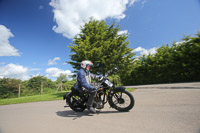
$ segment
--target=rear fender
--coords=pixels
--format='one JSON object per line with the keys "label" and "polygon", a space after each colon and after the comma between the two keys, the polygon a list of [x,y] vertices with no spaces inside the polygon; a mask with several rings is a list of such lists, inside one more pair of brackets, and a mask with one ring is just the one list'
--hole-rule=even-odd
{"label": "rear fender", "polygon": [[72,92],[68,92],[70,93],[67,93],[63,96],[63,100],[66,100],[66,103],[69,104],[70,98],[72,96]]}
{"label": "rear fender", "polygon": [[63,96],[63,100],[68,99],[66,98],[70,96],[72,92],[68,92]]}

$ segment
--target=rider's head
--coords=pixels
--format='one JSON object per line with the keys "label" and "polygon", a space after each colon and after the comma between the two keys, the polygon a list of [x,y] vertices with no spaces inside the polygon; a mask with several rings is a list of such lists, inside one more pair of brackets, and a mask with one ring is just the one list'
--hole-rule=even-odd
{"label": "rider's head", "polygon": [[90,66],[94,65],[93,64],[92,62],[88,60],[85,60],[81,62],[81,67],[84,69],[88,71],[90,70]]}

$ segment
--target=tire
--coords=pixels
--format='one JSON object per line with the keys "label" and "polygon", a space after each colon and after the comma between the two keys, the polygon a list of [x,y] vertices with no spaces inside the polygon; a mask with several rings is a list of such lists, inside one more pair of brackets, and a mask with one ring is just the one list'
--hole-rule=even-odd
{"label": "tire", "polygon": [[73,95],[73,94],[68,97],[68,102],[69,106],[73,111],[78,112],[82,112],[86,109],[86,105],[82,100],[80,96],[76,95]]}
{"label": "tire", "polygon": [[[120,90],[115,92],[109,97],[109,101],[108,101],[111,107],[121,112],[126,112],[130,110],[134,107],[135,102],[134,98],[132,94],[126,90]],[[127,105],[127,103],[128,99],[129,101]]]}

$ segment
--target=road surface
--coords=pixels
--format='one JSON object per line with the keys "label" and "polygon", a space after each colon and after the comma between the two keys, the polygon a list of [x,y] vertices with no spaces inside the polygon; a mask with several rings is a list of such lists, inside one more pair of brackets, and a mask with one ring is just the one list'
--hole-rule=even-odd
{"label": "road surface", "polygon": [[132,93],[135,97],[136,103],[133,109],[129,112],[122,113],[114,110],[107,105],[106,107],[96,114],[92,115],[86,110],[81,113],[77,113],[73,112],[69,107],[65,107],[65,101],[58,101],[40,102],[20,104],[0,106],[0,133],[71,133],[69,132],[78,133],[103,133],[101,132],[110,133],[178,133],[200,133],[200,89],[138,89]]}
{"label": "road surface", "polygon": [[125,87],[129,88],[144,89],[200,89],[200,82],[190,82],[188,83],[175,83],[159,84],[143,85],[125,86]]}

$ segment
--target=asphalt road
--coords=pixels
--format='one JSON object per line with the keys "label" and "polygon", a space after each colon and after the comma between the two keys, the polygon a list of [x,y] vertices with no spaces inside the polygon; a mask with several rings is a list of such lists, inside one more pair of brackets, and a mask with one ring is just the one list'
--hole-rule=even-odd
{"label": "asphalt road", "polygon": [[175,83],[159,84],[143,85],[128,86],[124,86],[128,88],[144,89],[200,89],[200,82],[190,82],[188,83]]}
{"label": "asphalt road", "polygon": [[21,104],[10,105],[0,106],[0,133],[71,133],[69,132],[77,133],[98,133],[102,132],[117,133],[121,132],[126,133],[200,133],[200,89],[137,89],[133,94],[135,98],[136,103],[133,109],[129,112],[122,113],[114,110],[107,105],[106,107],[96,114],[92,115],[86,110],[81,113],[77,113],[73,112],[69,107],[64,107],[66,102],[59,100],[60,101],[41,102]]}

